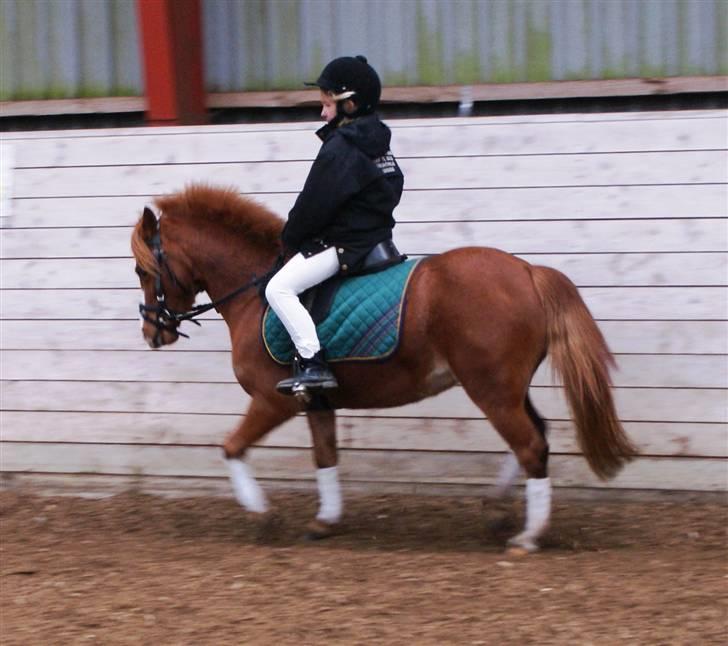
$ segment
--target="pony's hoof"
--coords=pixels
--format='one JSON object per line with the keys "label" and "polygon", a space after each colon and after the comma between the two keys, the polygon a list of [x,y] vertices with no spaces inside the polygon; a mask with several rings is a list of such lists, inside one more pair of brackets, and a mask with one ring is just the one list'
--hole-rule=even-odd
{"label": "pony's hoof", "polygon": [[316,519],[308,524],[304,538],[308,541],[316,541],[328,538],[334,535],[336,526]]}
{"label": "pony's hoof", "polygon": [[509,556],[520,557],[539,551],[539,547],[536,542],[529,538],[521,536],[516,536],[509,540],[506,552]]}
{"label": "pony's hoof", "polygon": [[506,549],[505,554],[508,556],[515,558],[522,558],[532,553],[537,550],[530,550],[524,547],[520,546],[511,546]]}

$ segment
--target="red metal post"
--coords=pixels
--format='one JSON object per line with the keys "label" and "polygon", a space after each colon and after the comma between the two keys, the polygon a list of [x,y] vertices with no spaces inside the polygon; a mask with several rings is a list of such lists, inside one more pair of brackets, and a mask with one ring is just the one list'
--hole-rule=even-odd
{"label": "red metal post", "polygon": [[199,0],[137,0],[138,15],[140,27],[147,105],[147,121],[151,124],[162,125],[200,124],[206,121],[202,49],[201,13]]}

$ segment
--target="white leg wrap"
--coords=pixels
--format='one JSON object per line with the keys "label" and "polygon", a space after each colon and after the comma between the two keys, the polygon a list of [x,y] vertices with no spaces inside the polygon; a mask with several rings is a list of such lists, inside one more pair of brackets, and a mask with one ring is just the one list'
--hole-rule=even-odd
{"label": "white leg wrap", "polygon": [[496,484],[495,497],[502,498],[507,495],[511,487],[519,475],[521,470],[518,460],[514,453],[509,452],[501,465]]}
{"label": "white leg wrap", "polygon": [[267,501],[264,493],[255,479],[248,465],[239,459],[227,459],[226,462],[230,472],[230,476],[236,498],[241,505],[251,512],[262,513],[268,510],[268,506]]}
{"label": "white leg wrap", "polygon": [[342,499],[337,467],[320,468],[316,472],[316,477],[318,486],[319,498],[319,509],[316,518],[321,521],[330,524],[338,523],[341,517],[342,511]]}
{"label": "white leg wrap", "polygon": [[550,516],[551,500],[551,484],[549,478],[537,479],[531,478],[526,481],[526,521],[524,531],[508,541],[510,545],[521,547],[530,552],[538,549],[538,539],[548,526]]}
{"label": "white leg wrap", "polygon": [[551,485],[550,478],[543,478],[541,479],[531,478],[526,481],[527,515],[524,533],[534,540],[540,536],[547,527],[550,519],[551,499]]}

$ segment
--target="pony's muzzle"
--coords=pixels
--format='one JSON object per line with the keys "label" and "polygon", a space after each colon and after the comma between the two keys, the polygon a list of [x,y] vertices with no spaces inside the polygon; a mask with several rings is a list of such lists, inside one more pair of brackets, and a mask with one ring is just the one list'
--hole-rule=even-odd
{"label": "pony's muzzle", "polygon": [[152,320],[148,320],[142,322],[142,334],[144,339],[150,348],[155,350],[165,345],[169,345],[177,341],[179,335],[175,329],[158,325]]}
{"label": "pony's muzzle", "polygon": [[144,335],[145,340],[151,349],[159,349],[162,345],[161,341],[156,334],[152,337],[148,337],[147,335]]}

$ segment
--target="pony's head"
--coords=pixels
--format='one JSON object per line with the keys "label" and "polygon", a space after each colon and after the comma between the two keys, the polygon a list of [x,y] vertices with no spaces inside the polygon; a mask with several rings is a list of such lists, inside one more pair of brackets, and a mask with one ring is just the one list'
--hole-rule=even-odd
{"label": "pony's head", "polygon": [[280,250],[280,238],[283,222],[265,207],[246,197],[241,196],[234,188],[223,188],[200,184],[193,184],[178,192],[156,198],[153,202],[161,213],[159,220],[150,208],[145,208],[132,233],[131,245],[141,286],[144,292],[144,303],[139,307],[143,320],[142,329],[145,340],[153,348],[174,343],[182,334],[178,330],[180,320],[177,316],[191,311],[197,292],[214,288],[223,292],[231,287],[220,286],[223,280],[238,281],[245,273],[261,275],[261,268],[266,271]]}
{"label": "pony's head", "polygon": [[193,306],[197,290],[188,275],[189,269],[166,255],[161,242],[161,222],[150,208],[145,207],[142,215],[133,230],[131,241],[132,252],[136,261],[135,269],[144,293],[144,303],[140,305],[140,313],[142,317],[142,333],[149,346],[154,349],[174,343],[181,334],[178,330],[180,322],[175,319],[175,314],[188,311]]}

